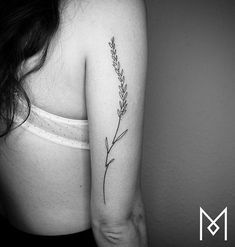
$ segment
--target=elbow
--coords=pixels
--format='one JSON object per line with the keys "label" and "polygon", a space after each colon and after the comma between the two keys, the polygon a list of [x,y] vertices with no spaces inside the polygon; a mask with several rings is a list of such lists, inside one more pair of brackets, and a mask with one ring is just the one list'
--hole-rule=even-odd
{"label": "elbow", "polygon": [[[141,231],[142,225],[145,225],[144,215],[140,213],[136,214],[135,210],[125,217],[114,217],[114,215],[110,216],[111,217],[105,216],[107,217],[103,218],[92,219],[92,227],[94,232],[96,236],[99,236],[111,245],[111,244],[119,246],[119,245],[130,242],[132,243],[136,242],[137,243],[140,241],[141,235]],[[135,245],[132,246],[140,246],[137,244]]]}
{"label": "elbow", "polygon": [[112,215],[103,215],[100,217],[92,217],[91,222],[93,230],[94,229],[102,233],[109,232],[110,230],[115,232],[119,232],[121,233],[124,228],[130,223],[130,218],[132,217],[123,217]]}
{"label": "elbow", "polygon": [[[111,206],[107,207],[99,207],[94,203],[91,204],[91,225],[94,233],[97,238],[105,239],[106,242],[111,244],[117,245],[121,245],[125,243],[137,243],[143,239],[145,234],[143,229],[145,229],[145,217],[144,206],[140,194],[138,194],[135,199],[131,201],[128,205],[122,206],[115,204]],[[124,246],[140,246],[139,244],[133,245],[129,244]]]}
{"label": "elbow", "polygon": [[110,246],[112,245],[117,246],[121,245],[130,241],[130,239],[134,239],[130,242],[136,241],[139,235],[138,233],[138,229],[132,224],[134,223],[129,220],[115,221],[106,220],[104,221],[93,221],[92,223],[92,227],[94,232],[96,236],[100,236],[101,238],[105,240],[105,242],[110,244]]}

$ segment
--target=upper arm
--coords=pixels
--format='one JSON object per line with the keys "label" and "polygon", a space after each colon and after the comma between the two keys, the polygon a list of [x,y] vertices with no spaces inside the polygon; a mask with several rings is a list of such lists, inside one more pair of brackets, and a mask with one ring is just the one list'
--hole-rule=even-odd
{"label": "upper arm", "polygon": [[108,1],[91,1],[88,12],[90,14],[88,23],[86,73],[86,93],[87,109],[89,125],[89,136],[91,152],[91,199],[92,217],[96,219],[103,219],[110,218],[115,221],[124,219],[129,216],[132,210],[139,193],[141,150],[144,100],[147,51],[145,14],[144,6],[141,0],[110,0]]}

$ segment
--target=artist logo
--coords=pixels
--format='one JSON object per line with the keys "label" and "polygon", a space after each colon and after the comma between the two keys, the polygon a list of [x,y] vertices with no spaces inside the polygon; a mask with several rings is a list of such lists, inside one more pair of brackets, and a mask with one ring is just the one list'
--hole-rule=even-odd
{"label": "artist logo", "polygon": [[208,230],[211,234],[213,236],[218,232],[220,228],[216,222],[223,216],[224,216],[224,241],[227,241],[227,207],[214,219],[212,219],[200,206],[200,241],[204,240],[203,239],[203,216],[204,216],[211,222],[207,227]]}

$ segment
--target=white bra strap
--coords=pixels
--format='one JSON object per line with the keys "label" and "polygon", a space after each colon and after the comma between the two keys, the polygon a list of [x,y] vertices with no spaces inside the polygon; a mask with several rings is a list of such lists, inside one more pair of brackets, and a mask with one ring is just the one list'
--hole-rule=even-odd
{"label": "white bra strap", "polygon": [[[30,114],[28,118],[21,126],[37,136],[47,139],[55,143],[75,148],[84,149],[90,149],[89,145],[88,120],[80,120],[64,118],[50,113],[43,110],[31,104],[31,110]],[[19,101],[19,105],[17,113],[15,118],[15,122],[20,123],[26,118],[27,114],[27,109],[25,104]]]}

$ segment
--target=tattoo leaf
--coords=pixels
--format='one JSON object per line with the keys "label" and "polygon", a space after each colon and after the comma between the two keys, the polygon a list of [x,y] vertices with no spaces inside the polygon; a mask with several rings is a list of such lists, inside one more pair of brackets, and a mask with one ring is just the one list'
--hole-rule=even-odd
{"label": "tattoo leaf", "polygon": [[109,150],[108,139],[106,136],[105,140],[105,144],[107,151]]}
{"label": "tattoo leaf", "polygon": [[114,161],[116,160],[113,158],[107,163],[106,167],[107,166],[108,166]]}
{"label": "tattoo leaf", "polygon": [[122,100],[123,100],[123,94],[120,92],[119,91],[119,95]]}
{"label": "tattoo leaf", "polygon": [[[117,66],[118,71],[120,71],[120,62],[118,61]],[[118,60],[118,57],[117,59]]]}
{"label": "tattoo leaf", "polygon": [[128,130],[127,128],[125,131],[116,138],[115,142],[119,141],[127,132]]}
{"label": "tattoo leaf", "polygon": [[127,97],[128,93],[129,92],[126,92],[123,97],[124,102],[125,101]]}
{"label": "tattoo leaf", "polygon": [[124,84],[125,81],[125,76],[123,74],[122,80]]}

